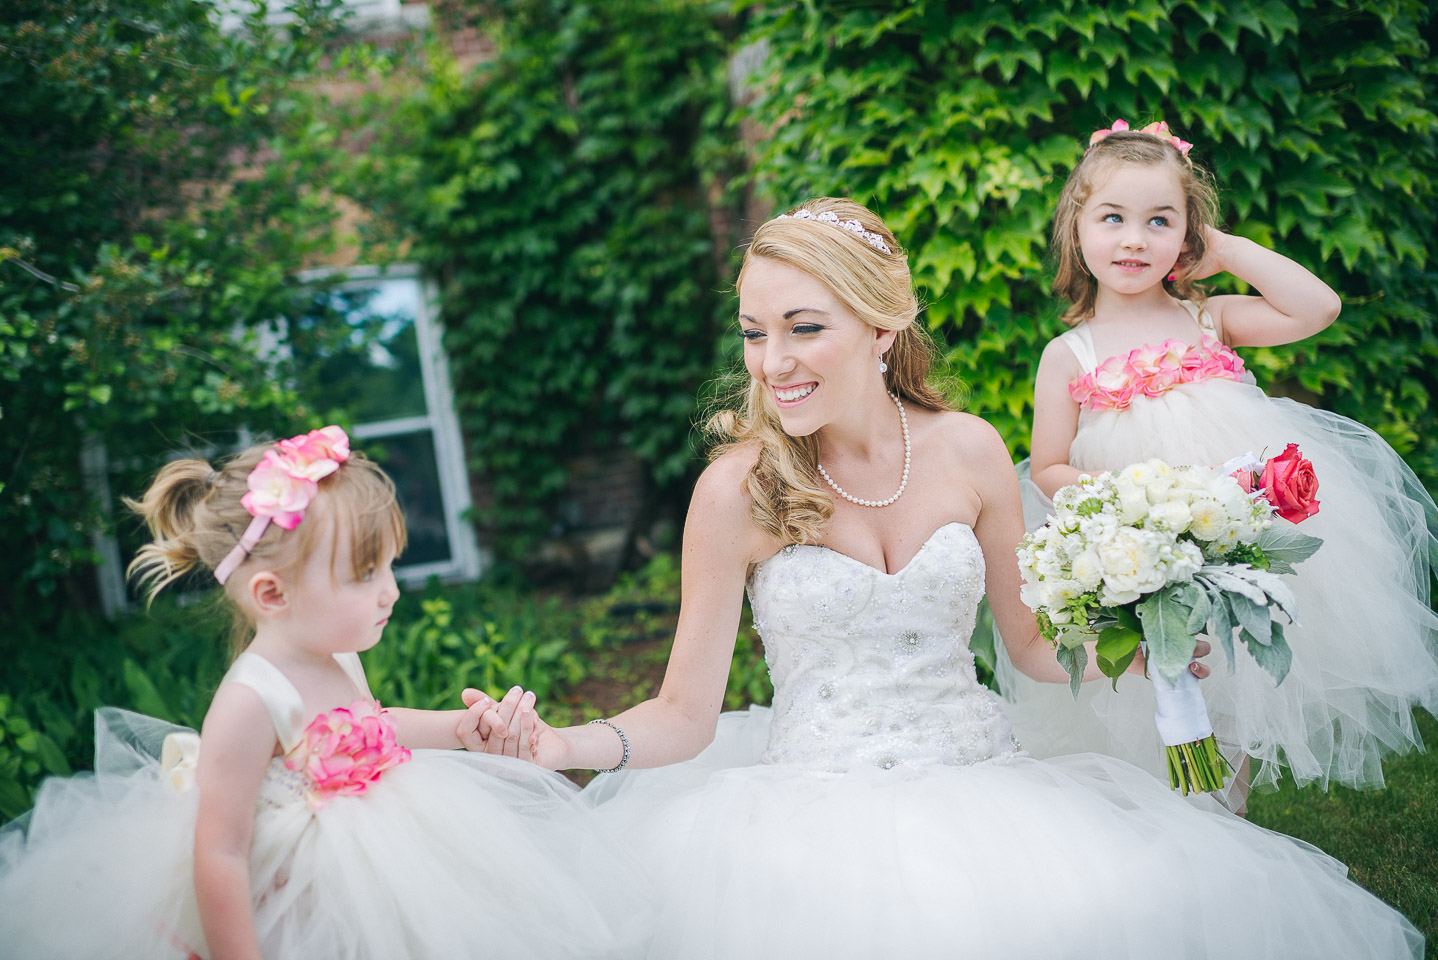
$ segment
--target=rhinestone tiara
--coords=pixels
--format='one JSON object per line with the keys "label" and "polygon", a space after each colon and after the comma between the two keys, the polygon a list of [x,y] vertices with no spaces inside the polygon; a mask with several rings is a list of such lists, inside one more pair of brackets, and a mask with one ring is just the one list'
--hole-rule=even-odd
{"label": "rhinestone tiara", "polygon": [[893,252],[881,235],[866,229],[856,220],[841,220],[835,212],[827,211],[816,214],[806,209],[801,209],[793,214],[783,214],[775,219],[789,219],[812,220],[832,225],[857,236],[876,249],[887,254]]}

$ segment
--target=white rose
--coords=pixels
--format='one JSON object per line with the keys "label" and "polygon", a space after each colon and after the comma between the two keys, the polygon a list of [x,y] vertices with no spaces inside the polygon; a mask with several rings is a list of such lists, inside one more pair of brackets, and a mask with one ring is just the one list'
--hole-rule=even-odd
{"label": "white rose", "polygon": [[1071,570],[1074,580],[1080,584],[1085,592],[1097,588],[1104,574],[1102,562],[1097,552],[1091,548],[1083,551],[1072,561]]}
{"label": "white rose", "polygon": [[1157,461],[1152,461],[1130,465],[1117,473],[1121,482],[1141,487],[1145,486],[1157,478],[1158,474],[1153,465]]}
{"label": "white rose", "polygon": [[1121,522],[1125,524],[1134,524],[1145,518],[1148,512],[1149,504],[1143,488],[1130,485],[1125,485],[1119,489],[1119,505],[1118,515]]}
{"label": "white rose", "polygon": [[1146,527],[1151,526],[1171,532],[1176,535],[1185,532],[1192,519],[1192,512],[1187,504],[1176,501],[1169,501],[1150,506]]}
{"label": "white rose", "polygon": [[1166,582],[1160,555],[1161,548],[1171,544],[1169,540],[1154,532],[1128,529],[1123,529],[1097,547],[1097,551],[1104,570],[1103,581],[1107,590],[1126,593],[1135,591],[1142,593],[1159,588]]}

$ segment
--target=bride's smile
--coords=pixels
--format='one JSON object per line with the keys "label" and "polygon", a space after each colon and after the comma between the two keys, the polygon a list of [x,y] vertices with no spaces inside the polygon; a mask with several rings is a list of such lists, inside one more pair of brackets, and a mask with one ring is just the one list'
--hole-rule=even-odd
{"label": "bride's smile", "polygon": [[863,322],[825,285],[809,273],[778,261],[758,259],[749,263],[740,292],[739,317],[746,369],[757,384],[765,386],[778,412],[784,431],[792,436],[808,436],[833,423],[864,423],[864,410],[882,410],[883,382],[878,369],[879,357],[894,337]]}

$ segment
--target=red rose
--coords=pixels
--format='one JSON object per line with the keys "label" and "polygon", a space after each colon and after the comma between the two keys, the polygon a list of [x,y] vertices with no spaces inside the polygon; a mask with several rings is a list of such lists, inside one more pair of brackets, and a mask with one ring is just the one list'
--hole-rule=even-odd
{"label": "red rose", "polygon": [[1296,444],[1289,443],[1283,453],[1268,460],[1264,468],[1260,482],[1265,498],[1274,506],[1281,517],[1293,523],[1298,523],[1318,512],[1320,502],[1315,498],[1319,484],[1312,463],[1300,455]]}

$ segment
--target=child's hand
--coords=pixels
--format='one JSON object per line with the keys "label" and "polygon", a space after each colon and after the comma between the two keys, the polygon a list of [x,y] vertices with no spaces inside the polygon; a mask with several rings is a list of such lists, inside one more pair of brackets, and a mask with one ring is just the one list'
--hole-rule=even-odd
{"label": "child's hand", "polygon": [[468,688],[461,693],[467,709],[455,731],[466,750],[512,756],[519,756],[522,723],[516,722],[516,715],[525,701],[532,707],[534,696],[516,685],[509,690],[501,701],[496,702],[480,690]]}
{"label": "child's hand", "polygon": [[1187,254],[1182,255],[1175,267],[1175,271],[1179,276],[1192,280],[1200,280],[1228,270],[1224,260],[1224,248],[1233,237],[1210,226],[1203,227],[1206,248],[1203,259],[1196,263],[1189,261]]}

